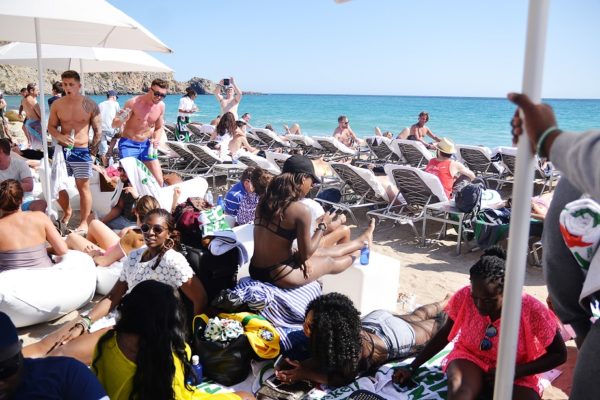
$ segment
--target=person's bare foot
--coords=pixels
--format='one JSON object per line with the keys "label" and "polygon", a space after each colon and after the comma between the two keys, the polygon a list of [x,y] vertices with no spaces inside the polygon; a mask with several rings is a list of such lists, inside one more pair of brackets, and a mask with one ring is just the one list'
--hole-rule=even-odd
{"label": "person's bare foot", "polygon": [[63,211],[63,215],[61,219],[61,223],[65,225],[65,226],[69,224],[68,223],[72,215],[72,210],[70,207],[65,211]]}
{"label": "person's bare foot", "polygon": [[371,217],[369,224],[369,225],[365,231],[363,232],[359,238],[362,241],[368,241],[369,245],[369,249],[370,248],[372,247],[374,228],[375,230],[375,219]]}

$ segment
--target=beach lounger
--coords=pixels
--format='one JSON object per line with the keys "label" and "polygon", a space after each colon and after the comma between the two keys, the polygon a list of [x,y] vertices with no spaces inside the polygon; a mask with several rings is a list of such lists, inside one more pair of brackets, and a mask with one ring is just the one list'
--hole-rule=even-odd
{"label": "beach lounger", "polygon": [[370,137],[366,139],[367,146],[368,146],[371,153],[370,158],[371,162],[384,164],[387,163],[399,163],[402,159],[402,155],[397,145],[392,147],[393,140],[384,137],[376,136],[374,137]]}
{"label": "beach lounger", "polygon": [[161,165],[164,172],[175,172],[182,175],[190,176],[194,176],[202,172],[202,170],[197,159],[187,148],[187,144],[176,141],[167,141],[165,143],[169,150],[177,155],[177,157],[172,157],[168,156],[161,160]]}
{"label": "beach lounger", "polygon": [[265,170],[274,175],[278,175],[281,173],[281,169],[277,164],[273,163],[267,159],[251,153],[250,152],[246,152],[238,155],[237,160],[247,166],[259,167]]}
{"label": "beach lounger", "polygon": [[477,175],[485,180],[492,178],[496,178],[502,176],[503,169],[500,163],[491,160],[492,153],[488,147],[467,145],[456,145],[458,160]]}
{"label": "beach lounger", "polygon": [[357,151],[348,147],[335,138],[333,137],[312,137],[323,149],[320,154],[322,155],[326,161],[331,161],[338,160],[343,158],[356,157]]}
{"label": "beach lounger", "polygon": [[281,171],[282,168],[283,170],[283,166],[285,162],[290,156],[290,154],[280,153],[270,151],[266,151],[265,153],[266,159],[270,161],[271,163],[277,165]]}
{"label": "beach lounger", "polygon": [[289,142],[285,141],[278,135],[271,130],[255,128],[248,131],[248,133],[255,135],[259,140],[263,142],[265,146],[264,149],[269,150],[278,148],[282,148],[287,149],[291,147]]}
{"label": "beach lounger", "polygon": [[420,142],[413,140],[394,139],[393,141],[398,147],[407,164],[413,167],[418,168],[425,168],[430,160],[433,156],[431,152]]}
{"label": "beach lounger", "polygon": [[436,176],[411,166],[403,166],[392,164],[385,164],[384,169],[389,179],[396,187],[405,200],[405,204],[397,205],[391,203],[386,207],[378,210],[370,211],[366,214],[382,219],[392,219],[394,223],[409,224],[417,237],[421,236],[414,224],[424,218],[426,205],[448,200],[440,181]]}
{"label": "beach lounger", "polygon": [[[514,174],[516,170],[516,161],[517,147],[498,147],[496,151],[500,156],[501,162],[504,168],[503,173],[497,180],[499,189],[505,184],[512,184],[514,181]],[[556,183],[560,177],[560,173],[556,170],[550,162],[547,162],[546,169],[542,168],[540,159],[536,156],[535,166],[536,170],[534,175],[535,183],[542,185],[539,195],[543,194],[547,188],[550,192],[555,187]]]}
{"label": "beach lounger", "polygon": [[221,158],[217,152],[204,145],[200,145],[193,143],[188,143],[187,146],[188,150],[194,155],[199,162],[201,167],[204,171],[203,173],[205,177],[212,177],[212,187],[215,188],[217,176],[226,176],[226,183],[227,185],[233,181],[247,166],[242,163],[234,163],[230,157]]}
{"label": "beach lounger", "polygon": [[208,124],[200,125],[191,123],[186,126],[192,135],[190,138],[191,142],[199,144],[203,144],[210,141],[211,134],[214,132],[215,128],[214,126]]}
{"label": "beach lounger", "polygon": [[339,203],[334,203],[323,199],[315,198],[318,202],[332,206],[345,211],[349,213],[354,223],[358,226],[358,221],[354,214],[353,209],[369,207],[381,207],[390,201],[384,187],[379,182],[371,170],[365,169],[342,163],[331,163],[331,166],[339,178],[342,185],[340,189],[342,197]]}
{"label": "beach lounger", "polygon": [[308,156],[313,155],[317,155],[323,152],[323,148],[312,138],[308,136],[300,135],[287,135],[288,140],[295,145],[295,147],[301,149],[304,155]]}

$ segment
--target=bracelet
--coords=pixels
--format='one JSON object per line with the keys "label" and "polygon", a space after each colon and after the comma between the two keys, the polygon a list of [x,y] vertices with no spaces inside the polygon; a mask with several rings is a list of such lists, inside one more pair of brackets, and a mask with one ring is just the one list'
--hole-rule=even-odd
{"label": "bracelet", "polygon": [[546,139],[553,133],[558,132],[558,133],[562,132],[560,129],[555,126],[551,126],[545,130],[539,138],[538,141],[536,149],[536,154],[542,157],[542,155],[543,145]]}
{"label": "bracelet", "polygon": [[327,227],[325,223],[322,222],[317,225],[317,229],[323,231],[324,233],[327,229]]}
{"label": "bracelet", "polygon": [[83,330],[89,332],[90,329],[92,324],[92,319],[88,316],[82,316],[82,320],[77,323],[76,325],[78,324],[82,326],[85,329]]}

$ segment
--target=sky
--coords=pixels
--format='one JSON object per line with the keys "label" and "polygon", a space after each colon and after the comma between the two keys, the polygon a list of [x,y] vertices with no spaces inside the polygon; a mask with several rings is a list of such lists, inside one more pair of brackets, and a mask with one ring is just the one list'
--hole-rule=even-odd
{"label": "sky", "polygon": [[[172,0],[165,2],[143,0],[108,0],[141,23],[174,50],[174,54],[152,53],[175,70],[175,79],[186,80],[196,76],[216,81],[232,75],[242,90],[269,93],[503,97],[507,92],[521,90],[528,6],[528,0],[483,1],[479,0],[354,0],[341,4],[328,0]],[[555,0],[550,2],[550,8],[542,94],[543,98],[600,98],[600,31],[597,27],[600,5],[598,0]]]}

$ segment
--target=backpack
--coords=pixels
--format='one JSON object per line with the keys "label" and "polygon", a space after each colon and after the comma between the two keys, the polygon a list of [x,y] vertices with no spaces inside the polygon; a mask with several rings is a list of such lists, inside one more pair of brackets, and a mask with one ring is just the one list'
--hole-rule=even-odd
{"label": "backpack", "polygon": [[202,230],[201,225],[198,219],[202,211],[211,208],[211,205],[203,199],[199,197],[189,197],[185,202],[178,205],[173,213],[176,229],[181,233],[181,243],[188,245],[197,246],[202,237]]}
{"label": "backpack", "polygon": [[474,181],[470,183],[462,181],[460,185],[456,185],[453,189],[455,192],[454,196],[455,206],[461,211],[466,213],[478,211],[481,205],[481,200],[485,184],[482,182]]}

